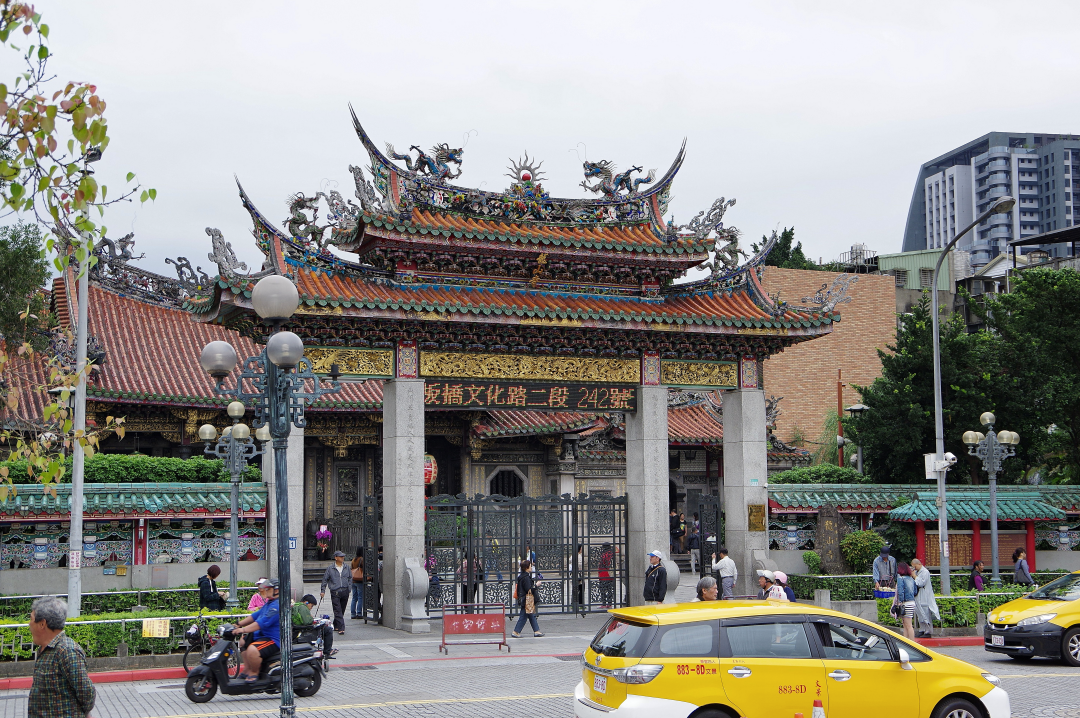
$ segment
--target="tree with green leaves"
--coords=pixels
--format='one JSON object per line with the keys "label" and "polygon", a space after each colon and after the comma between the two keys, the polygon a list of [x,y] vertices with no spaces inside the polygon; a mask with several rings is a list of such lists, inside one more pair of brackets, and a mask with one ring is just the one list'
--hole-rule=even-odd
{"label": "tree with green leaves", "polygon": [[[817,270],[821,268],[805,257],[800,241],[792,246],[794,241],[794,227],[789,228],[785,227],[764,263],[767,266],[773,266],[790,269]],[[761,244],[752,244],[753,252],[759,252],[769,239],[763,235]]]}
{"label": "tree with green leaves", "polygon": [[1032,268],[1019,273],[1012,282],[1010,294],[987,295],[985,307],[972,303],[973,308],[996,338],[1002,367],[1007,369],[991,376],[998,394],[996,428],[1017,431],[1022,438],[1016,452],[1023,458],[1023,467],[1042,467],[1049,481],[1057,483],[1080,483],[1080,274],[1072,269]]}
{"label": "tree with green leaves", "polygon": [[49,325],[45,300],[44,287],[50,275],[49,264],[42,254],[43,238],[39,225],[20,222],[14,225],[0,227],[0,335],[10,351],[27,341],[39,351],[49,344],[45,331]]}
{"label": "tree with green leaves", "polygon": [[[909,313],[901,316],[896,343],[878,352],[882,365],[882,374],[870,386],[857,386],[862,402],[870,408],[855,418],[844,418],[845,433],[863,447],[864,468],[878,483],[923,483],[925,479],[923,455],[934,451],[935,432],[933,389],[932,319],[929,293]],[[940,321],[942,389],[945,449],[964,459],[949,474],[949,482],[978,483],[982,480],[978,465],[962,442],[963,432],[979,428],[978,416],[999,406],[1000,382],[1004,372],[998,336],[985,332],[968,335],[962,316],[955,314]]]}

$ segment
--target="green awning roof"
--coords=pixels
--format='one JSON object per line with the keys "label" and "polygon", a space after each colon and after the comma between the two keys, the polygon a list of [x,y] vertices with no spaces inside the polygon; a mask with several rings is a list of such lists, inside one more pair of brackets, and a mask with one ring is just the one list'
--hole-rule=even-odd
{"label": "green awning roof", "polygon": [[[1043,495],[1037,491],[1009,491],[998,493],[997,501],[998,517],[1001,521],[1045,520],[1062,520],[1066,518],[1065,512],[1043,500]],[[989,520],[989,492],[985,491],[946,491],[948,520],[953,521]],[[919,492],[914,501],[889,512],[890,519],[901,521],[938,521],[937,492]]]}
{"label": "green awning roof", "polygon": [[895,506],[900,499],[912,497],[921,486],[896,485],[830,484],[769,484],[769,496],[771,508],[781,511],[785,510],[796,511],[816,510],[825,505],[833,505],[841,510],[866,512],[887,510]]}
{"label": "green awning roof", "polygon": [[[226,483],[209,484],[201,483],[139,483],[89,484],[84,486],[84,514],[96,516],[102,515],[129,516],[168,514],[227,515],[230,510],[230,486]],[[55,498],[40,485],[16,485],[17,493],[9,495],[0,505],[0,515],[15,517],[31,517],[66,516],[70,513],[71,499],[71,484],[57,484]],[[239,508],[246,513],[264,512],[266,508],[267,490],[263,482],[242,483],[239,495]]]}

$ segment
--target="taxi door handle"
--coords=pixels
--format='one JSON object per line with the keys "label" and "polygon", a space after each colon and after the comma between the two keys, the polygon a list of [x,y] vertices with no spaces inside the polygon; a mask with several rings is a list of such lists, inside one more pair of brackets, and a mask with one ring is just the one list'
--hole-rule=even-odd
{"label": "taxi door handle", "polygon": [[737,678],[749,677],[752,673],[750,669],[742,666],[736,666],[728,670],[729,674]]}
{"label": "taxi door handle", "polygon": [[838,669],[833,671],[828,674],[829,677],[839,682],[850,680],[851,675],[848,671]]}

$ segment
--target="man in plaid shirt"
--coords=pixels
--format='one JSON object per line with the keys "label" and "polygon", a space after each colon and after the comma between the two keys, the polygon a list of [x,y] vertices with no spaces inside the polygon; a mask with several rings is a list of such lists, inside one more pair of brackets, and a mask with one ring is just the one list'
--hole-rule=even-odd
{"label": "man in plaid shirt", "polygon": [[95,689],[89,677],[85,655],[80,646],[63,633],[68,608],[65,602],[55,597],[43,597],[33,602],[30,620],[30,629],[33,641],[39,648],[28,703],[28,718],[62,718],[85,717],[93,707],[95,700]]}

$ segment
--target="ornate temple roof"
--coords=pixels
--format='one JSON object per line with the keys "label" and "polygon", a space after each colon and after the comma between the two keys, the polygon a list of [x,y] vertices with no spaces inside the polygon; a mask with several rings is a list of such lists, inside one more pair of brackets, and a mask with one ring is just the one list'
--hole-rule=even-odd
{"label": "ornate temple roof", "polygon": [[[228,484],[147,483],[127,484],[87,484],[84,488],[84,513],[88,518],[140,515],[170,516],[177,515],[228,515],[230,508],[230,490]],[[5,516],[43,518],[62,518],[70,514],[71,498],[71,484],[55,484],[56,497],[46,492],[44,486],[34,484],[18,485],[17,493],[11,492],[0,504],[0,514]],[[241,484],[239,506],[243,512],[265,516],[267,492],[266,485],[260,482]]]}
{"label": "ornate temple roof", "polygon": [[[780,513],[816,512],[822,505],[831,504],[846,512],[866,513],[890,511],[891,519],[905,521],[924,520],[937,521],[936,492],[925,492],[925,486],[896,484],[791,484],[769,483],[770,510]],[[1012,507],[1009,515],[1019,517],[1008,519],[1002,513],[1002,520],[1041,519],[1062,519],[1065,513],[1080,514],[1080,486],[1051,486],[1007,485],[998,487],[999,501],[1008,501]],[[984,520],[988,518],[988,486],[948,486],[950,520]]]}
{"label": "ornate temple roof", "polygon": [[[1066,518],[1065,512],[1044,501],[1038,491],[999,492],[997,500],[998,519],[1002,521],[1047,520],[1062,520]],[[961,521],[988,520],[990,516],[989,491],[953,490],[946,491],[948,521]],[[889,511],[890,520],[910,522],[915,521],[938,521],[937,492],[918,492],[913,502]]]}
{"label": "ornate temple roof", "polygon": [[[279,230],[240,187],[241,203],[253,218],[255,242],[266,258],[260,271],[243,273],[230,246],[218,230],[209,229],[219,273],[181,301],[201,321],[227,324],[261,341],[249,294],[259,277],[269,273],[287,275],[298,284],[302,305],[292,327],[311,345],[352,346],[350,340],[310,325],[312,315],[362,320],[433,321],[508,325],[544,324],[566,328],[697,335],[713,347],[653,348],[631,341],[636,350],[660,351],[663,359],[714,360],[742,353],[772,354],[791,344],[831,332],[842,290],[826,292],[806,306],[793,306],[765,293],[757,275],[776,238],[772,237],[750,258],[738,248],[739,231],[721,221],[734,201],[721,198],[682,227],[663,220],[673,181],[685,159],[685,142],[667,172],[633,176],[640,168],[617,174],[610,162],[585,162],[583,186],[598,198],[552,199],[541,187],[539,165],[534,160],[512,161],[510,189],[500,192],[458,187],[463,150],[440,145],[427,154],[414,145],[415,156],[377,147],[353,114],[354,127],[369,158],[370,182],[359,167],[351,166],[359,206],[335,192],[292,196],[288,216]],[[697,264],[711,271],[705,279],[680,286],[671,282]],[[398,337],[430,330],[397,326]],[[317,223],[325,201],[327,224]],[[365,333],[355,326],[349,336]]]}

